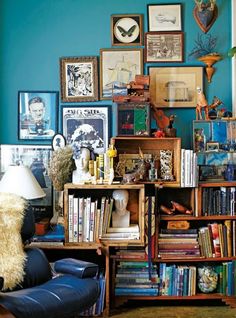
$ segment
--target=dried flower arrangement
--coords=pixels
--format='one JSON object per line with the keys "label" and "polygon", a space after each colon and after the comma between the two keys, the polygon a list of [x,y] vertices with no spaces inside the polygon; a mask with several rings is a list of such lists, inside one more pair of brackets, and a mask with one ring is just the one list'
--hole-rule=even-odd
{"label": "dried flower arrangement", "polygon": [[61,191],[64,190],[64,184],[68,182],[71,182],[72,171],[76,169],[73,157],[73,151],[71,147],[70,146],[66,146],[66,147],[55,150],[49,163],[49,168],[48,172],[51,179],[54,187],[57,191]]}

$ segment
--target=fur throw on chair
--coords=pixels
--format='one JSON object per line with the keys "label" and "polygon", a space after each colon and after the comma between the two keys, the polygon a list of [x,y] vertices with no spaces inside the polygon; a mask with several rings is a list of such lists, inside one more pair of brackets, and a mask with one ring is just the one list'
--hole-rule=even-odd
{"label": "fur throw on chair", "polygon": [[24,266],[26,259],[22,242],[21,235],[21,229],[24,217],[25,209],[27,206],[27,202],[23,198],[18,196],[14,194],[6,193],[0,193],[0,277],[4,277],[4,285],[3,290],[12,289],[23,281],[24,273]]}

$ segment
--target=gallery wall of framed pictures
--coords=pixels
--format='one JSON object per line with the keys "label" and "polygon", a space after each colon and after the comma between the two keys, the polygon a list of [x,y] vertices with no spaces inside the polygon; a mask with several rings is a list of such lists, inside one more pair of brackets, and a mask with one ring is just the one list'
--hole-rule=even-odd
{"label": "gallery wall of framed pictures", "polygon": [[[68,48],[68,56],[63,56],[58,58],[59,74],[59,86],[58,91],[36,90],[37,91],[26,90],[18,92],[18,139],[22,145],[14,145],[9,148],[3,145],[1,153],[1,175],[4,170],[2,164],[15,163],[20,159],[21,154],[30,153],[30,161],[26,164],[31,166],[33,158],[36,157],[36,153],[48,153],[50,159],[51,151],[75,142],[91,147],[98,154],[103,153],[109,145],[109,140],[112,135],[112,128],[117,125],[117,118],[111,117],[112,107],[111,102],[114,95],[122,94],[122,90],[126,88],[126,84],[135,79],[135,75],[142,75],[144,71],[144,63],[148,64],[147,72],[150,77],[150,90],[152,106],[158,108],[187,108],[195,107],[196,103],[194,92],[196,86],[203,87],[203,68],[199,66],[186,67],[180,64],[185,62],[184,41],[185,36],[182,22],[183,8],[181,4],[147,4],[146,9],[147,13],[145,22],[144,15],[136,12],[115,13],[110,15],[109,25],[110,33],[110,47],[102,48],[94,55],[72,56]],[[48,161],[44,163],[45,168],[43,175],[48,178],[47,171]],[[150,133],[150,126],[145,124],[145,132]],[[47,193],[51,186],[47,178]],[[103,105],[103,100],[109,100],[108,105]],[[10,153],[6,162],[6,151]],[[167,68],[163,63],[169,63]],[[24,144],[29,142],[34,144],[30,145]],[[147,30],[143,29],[147,24]]]}

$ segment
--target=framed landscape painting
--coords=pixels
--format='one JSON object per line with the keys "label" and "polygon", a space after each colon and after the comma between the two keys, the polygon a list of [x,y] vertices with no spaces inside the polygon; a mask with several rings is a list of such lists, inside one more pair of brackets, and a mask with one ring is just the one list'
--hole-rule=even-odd
{"label": "framed landscape painting", "polygon": [[193,66],[189,67],[149,67],[150,83],[150,96],[151,102],[155,107],[159,108],[166,107],[166,108],[171,107],[181,108],[190,107],[196,107],[197,101],[196,87],[203,87],[203,67],[198,67]]}
{"label": "framed landscape painting", "polygon": [[62,116],[63,135],[65,136],[67,144],[78,144],[79,147],[84,146],[92,149],[97,154],[101,154],[105,152],[108,146],[109,141],[110,127],[109,128],[110,122],[109,118],[110,116],[110,110],[109,106],[84,106],[73,107],[67,106],[69,107],[63,107]]}
{"label": "framed landscape painting", "polygon": [[134,80],[136,75],[143,74],[143,53],[142,49],[101,49],[100,52],[100,99],[112,99],[113,94],[118,95],[119,91],[126,90],[126,86],[129,82]]}
{"label": "framed landscape painting", "polygon": [[61,88],[61,100],[64,102],[77,102],[98,101],[98,70],[97,57],[67,57],[60,59],[60,66]]}
{"label": "framed landscape painting", "polygon": [[33,174],[41,187],[46,194],[44,198],[29,200],[33,210],[37,222],[43,218],[50,218],[53,216],[52,197],[52,184],[50,179],[48,175],[48,170],[50,158],[52,153],[51,146],[31,145],[1,145],[1,164],[0,179],[4,173],[7,169],[9,165],[18,165],[22,164],[30,168]]}

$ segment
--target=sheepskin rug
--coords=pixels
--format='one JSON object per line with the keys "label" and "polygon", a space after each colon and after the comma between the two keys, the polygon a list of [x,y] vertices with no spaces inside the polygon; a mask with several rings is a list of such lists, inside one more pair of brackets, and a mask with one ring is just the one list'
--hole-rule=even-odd
{"label": "sheepskin rug", "polygon": [[4,279],[4,283],[3,290],[12,289],[23,281],[24,273],[24,266],[26,259],[20,234],[25,210],[27,203],[23,198],[13,194],[4,193],[0,193],[0,274]]}

